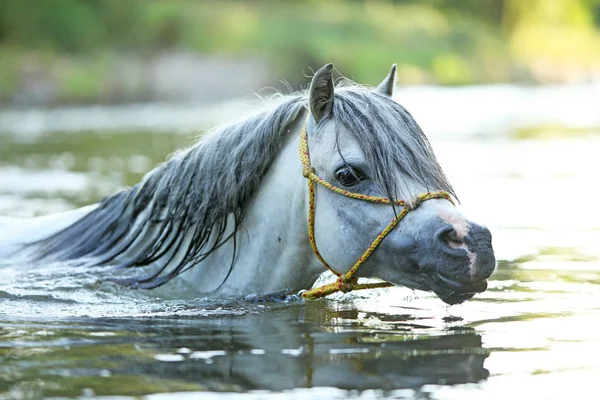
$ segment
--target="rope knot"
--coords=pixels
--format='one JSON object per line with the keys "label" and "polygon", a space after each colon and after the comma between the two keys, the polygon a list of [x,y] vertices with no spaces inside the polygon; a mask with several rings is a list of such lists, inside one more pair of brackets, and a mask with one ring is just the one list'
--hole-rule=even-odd
{"label": "rope knot", "polygon": [[315,173],[315,169],[312,167],[308,166],[304,166],[302,169],[302,174],[305,178],[309,178],[311,174],[313,174]]}
{"label": "rope knot", "polygon": [[358,279],[355,277],[346,278],[345,276],[340,276],[338,279],[339,290],[340,292],[347,293],[356,289],[355,285],[358,284]]}

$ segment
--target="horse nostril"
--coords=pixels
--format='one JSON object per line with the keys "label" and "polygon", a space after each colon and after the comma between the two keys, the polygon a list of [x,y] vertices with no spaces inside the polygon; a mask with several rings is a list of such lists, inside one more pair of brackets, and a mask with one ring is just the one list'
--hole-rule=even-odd
{"label": "horse nostril", "polygon": [[455,248],[454,249],[462,247],[464,244],[463,238],[459,237],[458,233],[452,226],[448,226],[439,230],[436,236],[438,236],[439,240],[451,248]]}

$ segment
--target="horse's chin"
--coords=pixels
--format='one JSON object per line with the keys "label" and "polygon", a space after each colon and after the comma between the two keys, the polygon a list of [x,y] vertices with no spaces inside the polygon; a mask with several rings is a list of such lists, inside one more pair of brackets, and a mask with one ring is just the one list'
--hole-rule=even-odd
{"label": "horse's chin", "polygon": [[435,272],[431,278],[431,289],[441,300],[450,305],[459,304],[472,298],[475,294],[483,292],[487,289],[487,280],[483,279],[470,282],[460,282],[453,279],[438,272]]}
{"label": "horse's chin", "polygon": [[472,298],[477,292],[464,292],[446,291],[442,291],[444,292],[434,290],[434,293],[445,303],[450,305],[454,305],[462,303]]}
{"label": "horse's chin", "polygon": [[433,292],[444,302],[450,305],[460,304],[472,298],[475,294],[483,292],[487,289],[487,281],[484,279],[473,282],[463,283],[452,279],[437,272],[429,274],[422,272],[405,275],[402,279],[391,282],[403,286],[413,289]]}
{"label": "horse's chin", "polygon": [[483,292],[487,289],[487,281],[484,279],[472,282],[463,283],[452,279],[439,273],[435,273],[430,277],[430,288],[441,300],[450,305],[460,304],[461,303],[472,298],[475,294]]}

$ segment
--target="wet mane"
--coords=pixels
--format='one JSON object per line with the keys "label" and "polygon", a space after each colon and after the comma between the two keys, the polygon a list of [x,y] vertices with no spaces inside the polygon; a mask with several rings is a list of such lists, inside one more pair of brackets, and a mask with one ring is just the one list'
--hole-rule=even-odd
{"label": "wet mane", "polygon": [[[307,107],[309,94],[302,92],[284,97],[273,109],[255,115],[243,121],[212,130],[190,148],[177,154],[148,173],[139,184],[102,200],[98,207],[76,222],[46,239],[33,243],[37,260],[79,260],[97,265],[110,264],[122,268],[159,265],[149,276],[127,279],[121,282],[139,288],[153,288],[163,284],[204,259],[229,240],[233,240],[235,260],[236,232],[262,179],[285,143],[289,127]],[[342,124],[352,133],[363,150],[376,182],[389,197],[398,196],[408,199],[408,189],[394,178],[398,170],[430,190],[445,190],[454,195],[453,190],[443,173],[424,134],[408,112],[390,98],[358,85],[345,83],[336,89],[333,114],[336,124]],[[224,234],[232,223],[232,234]]]}

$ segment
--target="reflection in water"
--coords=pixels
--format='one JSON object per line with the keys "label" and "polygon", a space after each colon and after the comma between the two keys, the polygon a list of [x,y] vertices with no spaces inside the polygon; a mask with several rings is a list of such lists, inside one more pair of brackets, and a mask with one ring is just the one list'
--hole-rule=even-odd
{"label": "reflection in water", "polygon": [[0,323],[0,396],[18,391],[46,395],[73,395],[87,387],[99,395],[120,394],[138,395],[175,390],[242,391],[262,389],[278,391],[302,387],[307,388],[325,386],[351,390],[419,388],[426,384],[453,384],[478,382],[489,375],[483,364],[490,353],[482,348],[482,337],[471,328],[436,329],[410,328],[425,323],[411,314],[396,315],[369,313],[364,315],[347,303],[344,310],[338,310],[335,302],[313,302],[303,305],[294,304],[252,308],[243,316],[226,315],[222,317],[129,319],[86,319],[59,321],[48,323],[21,321]]}

